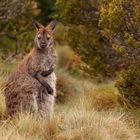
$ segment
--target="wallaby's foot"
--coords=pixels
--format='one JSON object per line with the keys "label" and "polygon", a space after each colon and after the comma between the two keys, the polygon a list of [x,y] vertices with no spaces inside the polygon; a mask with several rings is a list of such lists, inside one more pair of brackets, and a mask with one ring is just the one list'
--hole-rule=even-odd
{"label": "wallaby's foot", "polygon": [[47,71],[44,71],[40,74],[45,77],[51,74],[54,70],[52,67],[51,69]]}

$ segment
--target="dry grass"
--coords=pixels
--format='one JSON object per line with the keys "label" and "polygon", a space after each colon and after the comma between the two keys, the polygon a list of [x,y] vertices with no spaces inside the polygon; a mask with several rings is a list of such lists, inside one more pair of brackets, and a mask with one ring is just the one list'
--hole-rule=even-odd
{"label": "dry grass", "polygon": [[90,108],[93,108],[100,111],[101,110],[109,110],[122,107],[119,101],[121,98],[117,91],[118,90],[114,87],[114,83],[112,82],[111,82],[104,84],[96,84],[91,81],[81,78],[80,79],[72,77],[70,74],[63,70],[64,71],[59,71],[58,75],[57,90],[57,101],[60,103],[65,103],[70,101],[71,100],[75,100],[75,98],[78,98],[84,96],[90,101]]}
{"label": "dry grass", "polygon": [[92,89],[88,95],[87,93],[87,99],[88,97],[91,101],[91,105],[98,110],[108,110],[118,108],[122,107],[121,106],[121,105],[119,101],[120,99],[121,101],[120,97],[121,98],[117,91],[118,90],[114,87],[114,83],[113,82],[106,84],[102,84],[95,87],[93,91]]}
{"label": "dry grass", "polygon": [[81,91],[82,89],[80,83],[80,81],[78,79],[74,78],[67,72],[65,71],[67,70],[61,69],[58,71],[57,72],[57,102],[60,103],[64,103],[69,102],[67,101],[74,99],[72,98],[77,98],[77,96],[83,91]]}
{"label": "dry grass", "polygon": [[56,110],[53,118],[49,121],[42,120],[38,118],[35,115],[31,114],[20,114],[11,120],[10,119],[2,120],[1,119],[0,135],[0,139],[5,140],[60,140],[66,140],[70,139],[75,140],[88,140],[92,139],[97,140],[134,140],[138,139],[138,138],[135,133],[135,128],[131,128],[127,124],[125,119],[126,119],[125,115],[120,113],[110,112],[99,112],[93,109],[88,109],[86,104],[89,102],[87,98],[83,97],[75,103],[73,103],[69,106],[59,105],[56,106]]}

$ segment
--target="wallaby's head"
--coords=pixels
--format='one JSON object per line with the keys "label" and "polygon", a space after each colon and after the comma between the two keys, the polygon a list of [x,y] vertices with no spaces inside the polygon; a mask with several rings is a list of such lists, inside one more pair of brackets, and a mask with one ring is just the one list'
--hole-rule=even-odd
{"label": "wallaby's head", "polygon": [[33,21],[33,23],[37,31],[35,38],[35,46],[41,50],[48,48],[52,45],[53,41],[52,35],[57,23],[57,21],[55,20],[51,22],[47,25],[49,26],[44,27],[43,25],[36,21]]}

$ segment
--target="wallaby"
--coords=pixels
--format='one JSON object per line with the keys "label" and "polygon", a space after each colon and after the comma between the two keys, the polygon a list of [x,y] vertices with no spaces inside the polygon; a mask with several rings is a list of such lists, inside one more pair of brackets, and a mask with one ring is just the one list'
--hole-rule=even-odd
{"label": "wallaby", "polygon": [[56,65],[56,53],[54,47],[54,41],[52,35],[57,23],[54,19],[47,27],[45,27],[38,22],[36,21],[33,22],[35,27],[37,31],[34,41],[34,46],[30,53],[29,53],[15,69],[11,74],[8,79],[6,83],[5,90],[5,96],[7,112],[9,115],[13,115],[18,112],[21,111],[30,111],[32,110],[38,112],[42,117],[46,118],[50,117],[53,112],[54,100],[55,100],[56,92],[56,77],[54,72],[53,71]]}

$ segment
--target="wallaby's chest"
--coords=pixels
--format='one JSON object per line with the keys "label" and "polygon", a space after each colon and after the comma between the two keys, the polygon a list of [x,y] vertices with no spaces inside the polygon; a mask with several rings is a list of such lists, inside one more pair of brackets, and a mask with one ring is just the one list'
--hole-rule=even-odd
{"label": "wallaby's chest", "polygon": [[42,61],[40,64],[42,70],[48,70],[53,67],[54,67],[55,64],[56,66],[56,58],[53,54],[49,53],[51,54],[45,55],[43,56]]}
{"label": "wallaby's chest", "polygon": [[54,68],[56,64],[56,54],[54,53],[50,50],[48,52],[44,53],[39,53],[33,57],[32,56],[31,61],[32,69],[35,71],[44,71],[48,70],[53,67]]}

